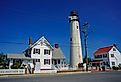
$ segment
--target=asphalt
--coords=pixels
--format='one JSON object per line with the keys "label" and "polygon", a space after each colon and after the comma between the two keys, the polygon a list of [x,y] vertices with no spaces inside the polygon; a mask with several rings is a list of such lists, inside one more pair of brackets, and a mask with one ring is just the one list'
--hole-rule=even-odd
{"label": "asphalt", "polygon": [[113,71],[111,72],[103,72],[87,73],[65,73],[61,74],[63,73],[59,74],[37,74],[33,75],[35,74],[30,75],[26,75],[25,77],[25,75],[15,76],[2,77],[0,78],[0,82],[120,82],[121,80],[121,71]]}

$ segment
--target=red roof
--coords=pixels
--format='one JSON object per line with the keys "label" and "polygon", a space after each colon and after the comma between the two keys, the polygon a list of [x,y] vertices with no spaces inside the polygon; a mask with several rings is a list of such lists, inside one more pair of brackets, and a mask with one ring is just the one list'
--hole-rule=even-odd
{"label": "red roof", "polygon": [[110,47],[99,48],[95,53],[95,55],[97,55],[101,53],[109,52],[112,48],[114,46],[108,46]]}

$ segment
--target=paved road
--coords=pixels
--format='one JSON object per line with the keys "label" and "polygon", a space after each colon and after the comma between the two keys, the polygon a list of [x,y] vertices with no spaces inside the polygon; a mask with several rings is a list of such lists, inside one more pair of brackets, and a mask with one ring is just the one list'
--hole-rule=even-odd
{"label": "paved road", "polygon": [[64,74],[50,75],[41,75],[27,76],[20,76],[14,77],[16,76],[10,77],[12,76],[8,77],[0,77],[0,82],[121,82],[121,71],[119,72],[109,72],[103,73],[105,72],[99,73],[90,73],[86,74],[88,73],[84,74],[66,74],[62,75]]}

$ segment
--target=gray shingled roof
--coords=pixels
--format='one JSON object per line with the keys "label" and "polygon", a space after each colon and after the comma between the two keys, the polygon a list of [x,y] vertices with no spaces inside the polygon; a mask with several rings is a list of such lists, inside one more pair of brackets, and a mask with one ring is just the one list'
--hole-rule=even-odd
{"label": "gray shingled roof", "polygon": [[27,57],[23,54],[7,54],[7,58],[12,59],[33,59],[29,57]]}
{"label": "gray shingled roof", "polygon": [[65,59],[65,57],[61,49],[59,48],[54,48],[53,50],[52,59]]}

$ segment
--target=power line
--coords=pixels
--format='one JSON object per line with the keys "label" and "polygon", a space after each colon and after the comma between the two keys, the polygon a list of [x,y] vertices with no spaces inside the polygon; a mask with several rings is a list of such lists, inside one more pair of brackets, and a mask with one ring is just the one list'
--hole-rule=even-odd
{"label": "power line", "polygon": [[[19,42],[9,42],[5,41],[7,42],[0,42],[0,44],[12,44],[15,45],[13,44],[22,45],[29,45],[27,43]],[[70,43],[68,44],[59,44],[60,47],[70,47]],[[74,45],[72,46],[74,47],[79,47],[81,46],[77,46],[78,43],[74,43],[72,44],[76,44]],[[54,47],[53,43],[52,46]]]}
{"label": "power line", "polygon": [[0,44],[13,44],[24,45],[29,45],[27,43],[17,42],[0,42]]}

